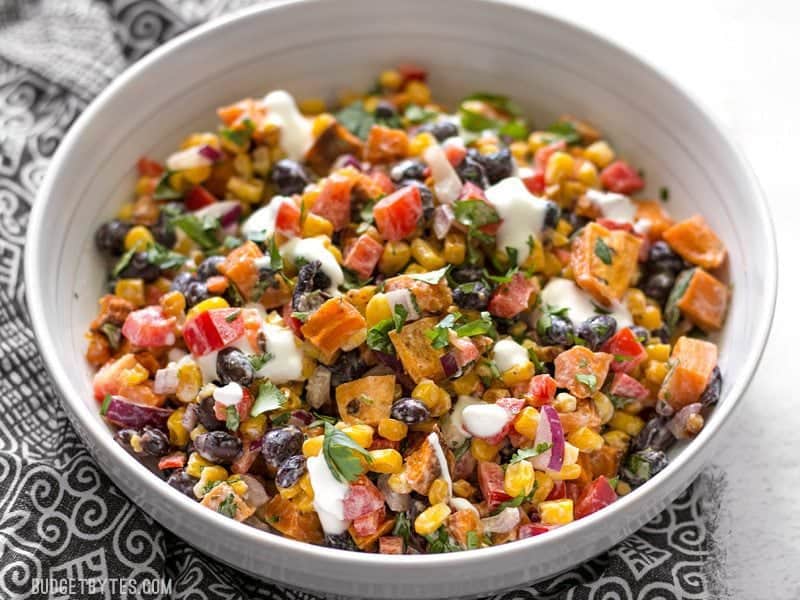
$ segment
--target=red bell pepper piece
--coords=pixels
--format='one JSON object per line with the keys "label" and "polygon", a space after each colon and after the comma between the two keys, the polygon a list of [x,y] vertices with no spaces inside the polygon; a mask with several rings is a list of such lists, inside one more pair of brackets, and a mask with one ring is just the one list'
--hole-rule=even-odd
{"label": "red bell pepper piece", "polygon": [[613,192],[629,195],[644,188],[644,182],[638,173],[632,167],[622,160],[618,160],[606,166],[601,172],[600,177],[603,186],[607,189]]}
{"label": "red bell pepper piece", "polygon": [[613,503],[617,498],[616,493],[606,477],[602,475],[583,489],[575,505],[574,514],[575,518],[578,519],[593,513]]}
{"label": "red bell pepper piece", "polygon": [[383,251],[383,245],[368,235],[363,233],[355,242],[350,249],[344,261],[344,266],[353,271],[362,279],[368,279],[372,273],[379,261]]}
{"label": "red bell pepper piece", "polygon": [[311,212],[327,219],[332,223],[336,231],[344,228],[350,223],[351,201],[351,193],[356,179],[340,173],[332,173],[327,179],[318,197],[311,208]]}
{"label": "red bell pepper piece", "polygon": [[630,399],[641,400],[646,399],[649,394],[649,390],[638,381],[626,373],[619,372],[615,374],[609,389],[610,393],[616,396]]}
{"label": "red bell pepper piece", "polygon": [[200,209],[213,204],[217,202],[217,198],[202,186],[198,185],[194,185],[186,195],[184,200],[184,204],[187,209],[193,211]]}
{"label": "red bell pepper piece", "polygon": [[161,458],[158,463],[158,470],[165,470],[178,468],[182,468],[186,463],[187,457],[185,452],[178,451],[167,455]]}
{"label": "red bell pepper piece", "polygon": [[418,186],[410,185],[400,189],[388,196],[381,199],[373,208],[373,215],[378,229],[383,237],[391,241],[400,241],[413,233],[423,212],[422,201]]}
{"label": "red bell pepper piece", "polygon": [[362,476],[351,485],[343,501],[343,511],[345,519],[356,519],[363,516],[383,508],[384,504],[383,496],[378,488],[368,479]]}
{"label": "red bell pepper piece", "polygon": [[528,392],[532,399],[532,405],[538,408],[547,404],[551,404],[555,397],[557,386],[556,381],[548,374],[540,374],[534,376],[531,380],[528,388]]}
{"label": "red bell pepper piece", "polygon": [[202,356],[222,348],[244,335],[245,330],[241,310],[236,308],[221,308],[206,311],[186,322],[183,332],[184,341],[191,352],[196,356]]}
{"label": "red bell pepper piece", "polygon": [[300,234],[300,220],[301,214],[300,209],[293,201],[284,201],[279,207],[276,215],[275,226],[276,231],[281,233],[288,237],[296,236]]}
{"label": "red bell pepper piece", "polygon": [[523,539],[545,533],[556,527],[552,525],[547,525],[540,523],[527,523],[519,527],[518,534],[518,539]]}
{"label": "red bell pepper piece", "polygon": [[173,345],[176,340],[175,331],[176,317],[165,317],[161,308],[157,306],[149,306],[142,309],[134,311],[128,314],[122,328],[122,335],[135,346],[146,347],[161,347]]}
{"label": "red bell pepper piece", "polygon": [[503,502],[510,500],[512,498],[505,492],[504,485],[504,472],[500,464],[483,461],[479,461],[477,470],[479,486],[482,494],[487,503],[488,510],[493,510]]}
{"label": "red bell pepper piece", "polygon": [[611,371],[629,373],[634,370],[637,366],[647,359],[647,353],[643,345],[640,343],[631,329],[626,327],[616,332],[602,347],[602,351],[613,355],[614,359],[610,365]]}
{"label": "red bell pepper piece", "polygon": [[374,534],[385,520],[385,509],[382,505],[379,509],[356,518],[352,522],[352,528],[356,535],[361,536],[368,536]]}
{"label": "red bell pepper piece", "polygon": [[137,160],[137,169],[140,176],[151,177],[160,177],[164,171],[164,170],[161,164],[149,158],[142,156]]}
{"label": "red bell pepper piece", "polygon": [[514,274],[510,282],[502,284],[493,293],[489,303],[488,310],[492,315],[503,318],[512,318],[527,309],[530,297],[535,288],[534,284],[526,278],[523,274],[518,272]]}
{"label": "red bell pepper piece", "polygon": [[537,171],[540,171],[543,175],[550,157],[557,151],[565,151],[567,147],[565,140],[558,140],[537,150],[534,155],[534,163]]}
{"label": "red bell pepper piece", "polygon": [[522,180],[528,190],[533,194],[537,196],[540,196],[544,194],[546,185],[545,181],[544,172],[540,170],[536,170],[528,176],[522,178]]}

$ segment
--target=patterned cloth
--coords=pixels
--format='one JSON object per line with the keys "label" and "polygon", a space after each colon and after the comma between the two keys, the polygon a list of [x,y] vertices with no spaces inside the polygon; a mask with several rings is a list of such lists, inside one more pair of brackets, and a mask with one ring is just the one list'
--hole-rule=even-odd
{"label": "patterned cloth", "polygon": [[[0,374],[0,598],[285,598],[310,599],[314,596],[261,582],[213,561],[162,529],[132,504],[100,471],[66,419],[34,343],[23,305],[22,254],[28,214],[43,173],[66,130],[96,94],[129,64],[190,26],[249,3],[245,0],[0,0]],[[662,599],[720,597],[719,551],[713,547],[712,526],[706,515],[711,514],[721,482],[706,474],[659,517],[607,553],[549,581],[493,596],[498,599],[567,598]],[[103,587],[87,587],[85,582],[105,581]],[[48,581],[61,587],[45,588]]]}

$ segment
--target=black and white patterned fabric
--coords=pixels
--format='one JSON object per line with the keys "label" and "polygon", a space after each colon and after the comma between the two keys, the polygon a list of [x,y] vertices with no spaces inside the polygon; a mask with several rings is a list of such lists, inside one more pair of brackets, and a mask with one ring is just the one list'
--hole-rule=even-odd
{"label": "black and white patterned fabric", "polygon": [[[67,420],[35,346],[25,313],[22,259],[27,219],[38,186],[57,145],[80,112],[117,74],[153,48],[198,23],[249,3],[245,0],[0,0],[0,598],[140,598],[313,599],[310,595],[257,580],[218,563],[172,536],[130,502],[101,472]],[[549,581],[492,596],[498,600],[634,598],[645,600],[719,597],[725,594],[720,582],[720,550],[714,545],[712,516],[722,483],[716,475],[704,475],[676,502],[651,523],[602,556]],[[85,581],[107,582],[103,588],[87,587]],[[47,590],[45,581],[62,584]]]}

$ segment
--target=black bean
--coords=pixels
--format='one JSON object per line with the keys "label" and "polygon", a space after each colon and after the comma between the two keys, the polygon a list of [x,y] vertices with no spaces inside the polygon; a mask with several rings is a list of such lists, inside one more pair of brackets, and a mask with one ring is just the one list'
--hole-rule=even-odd
{"label": "black bean", "polygon": [[216,276],[220,274],[218,268],[221,264],[225,262],[225,258],[223,256],[215,255],[207,258],[198,266],[196,274],[200,280],[204,281],[213,276]]}
{"label": "black bean", "polygon": [[171,225],[167,216],[162,212],[159,216],[158,222],[154,225],[150,226],[149,228],[156,242],[161,245],[169,249],[170,249],[176,244],[176,234],[174,229]]}
{"label": "black bean", "polygon": [[160,269],[157,265],[150,263],[147,252],[135,252],[131,257],[129,262],[119,274],[119,278],[129,278],[142,279],[146,282],[151,282],[156,280],[160,275]]}
{"label": "black bean", "polygon": [[234,382],[243,387],[249,387],[255,376],[255,369],[246,355],[239,348],[229,347],[219,351],[217,355],[216,365],[217,375],[222,384],[226,384]]}
{"label": "black bean", "polygon": [[185,295],[189,285],[191,283],[195,280],[194,276],[188,272],[179,272],[174,278],[169,288],[174,291],[178,291]]}
{"label": "black bean", "polygon": [[168,436],[162,431],[150,426],[145,426],[140,436],[140,444],[143,451],[152,456],[160,457],[166,454],[169,450],[170,446]]}
{"label": "black bean", "polygon": [[669,461],[666,455],[663,451],[650,448],[646,448],[629,455],[622,470],[623,477],[630,485],[635,487],[643,484],[666,467]]}
{"label": "black bean", "polygon": [[214,408],[215,400],[211,395],[201,400],[197,405],[197,420],[209,431],[221,430],[225,429],[226,425],[225,421],[218,420],[215,414]]}
{"label": "black bean", "polygon": [[485,170],[479,159],[479,155],[476,151],[470,150],[456,168],[456,172],[463,181],[469,181],[484,189],[488,186],[488,180],[486,176]]}
{"label": "black bean", "polygon": [[573,326],[570,320],[555,314],[544,314],[537,320],[537,333],[542,343],[546,345],[568,345],[572,343],[573,331]]}
{"label": "black bean", "polygon": [[390,101],[382,100],[377,103],[374,113],[376,119],[390,119],[396,115],[396,108]]}
{"label": "black bean", "polygon": [[424,181],[426,167],[421,161],[414,159],[406,159],[393,166],[390,171],[390,175],[393,182],[397,183],[406,180],[411,180]]}
{"label": "black bean", "polygon": [[652,244],[648,253],[647,267],[650,272],[668,272],[674,275],[685,268],[685,264],[682,258],[674,252],[666,242],[659,240]]}
{"label": "black bean", "polygon": [[301,454],[288,457],[279,467],[275,479],[276,485],[282,488],[288,488],[296,484],[299,480],[306,472],[306,458]]}
{"label": "black bean", "polygon": [[172,473],[167,480],[168,484],[190,498],[196,499],[193,489],[198,480],[198,479],[189,475],[183,470],[179,470]]}
{"label": "black bean", "polygon": [[118,430],[114,435],[114,439],[124,448],[129,451],[133,451],[131,444],[131,438],[136,435],[138,435],[138,431],[134,429],[127,428]]}
{"label": "black bean", "polygon": [[206,285],[204,282],[196,281],[192,281],[187,286],[184,294],[186,301],[187,309],[209,298],[210,294]]}
{"label": "black bean", "polygon": [[271,181],[278,189],[279,194],[286,196],[302,193],[304,189],[310,180],[307,174],[303,168],[298,162],[288,159],[280,159],[273,167],[270,176]]}
{"label": "black bean", "polygon": [[645,345],[649,342],[650,338],[650,334],[647,329],[642,326],[635,325],[630,327],[631,332],[633,333],[635,337],[641,344]]}
{"label": "black bean", "polygon": [[565,212],[564,217],[571,226],[573,231],[577,231],[583,227],[589,222],[588,218],[578,215],[572,212]]}
{"label": "black bean", "polygon": [[344,531],[342,534],[325,534],[325,545],[332,548],[357,552],[358,548],[348,531]]}
{"label": "black bean", "polygon": [[590,349],[596,350],[616,333],[617,323],[613,316],[607,315],[595,315],[578,325],[575,331],[575,335],[582,339]]}
{"label": "black bean", "polygon": [[[294,311],[308,311],[315,310],[325,300],[317,295],[317,301],[315,301],[308,296],[313,292],[328,289],[331,285],[331,281],[328,275],[323,272],[321,262],[316,259],[303,265],[299,270],[292,298],[292,306]],[[308,305],[312,301],[315,305]]]}
{"label": "black bean", "polygon": [[554,229],[556,228],[561,217],[561,211],[559,206],[554,202],[547,200],[547,207],[545,215],[544,226],[548,228]]}
{"label": "black bean", "polygon": [[474,281],[474,282],[462,284],[454,288],[452,293],[454,303],[459,307],[470,310],[483,310],[487,308],[490,300],[491,290],[486,284],[480,281]]}
{"label": "black bean", "polygon": [[480,155],[479,159],[484,169],[489,184],[494,184],[512,175],[514,168],[513,159],[509,148],[505,147],[496,152],[486,155]]}
{"label": "black bean", "polygon": [[458,127],[452,122],[446,120],[443,120],[428,124],[420,128],[420,131],[426,131],[430,133],[440,142],[442,142],[449,138],[457,136],[459,135]]}
{"label": "black bean", "polygon": [[661,271],[648,275],[641,287],[645,295],[655,300],[662,306],[666,301],[675,282],[675,277],[673,273],[668,271]]}
{"label": "black bean", "polygon": [[115,256],[121,255],[124,251],[124,240],[126,235],[132,226],[119,220],[115,219],[102,224],[96,231],[95,236],[95,242],[96,246],[100,251]]}
{"label": "black bean", "polygon": [[274,471],[280,468],[284,461],[295,455],[301,454],[304,437],[302,432],[297,427],[289,426],[270,430],[265,435],[262,441],[262,447],[261,452],[268,467]]}
{"label": "black bean", "polygon": [[419,400],[409,397],[398,399],[393,404],[391,410],[391,417],[409,425],[421,423],[430,418],[430,412],[425,404]]}
{"label": "black bean", "polygon": [[472,265],[468,265],[455,268],[451,270],[449,275],[455,282],[460,284],[478,281],[482,279],[484,271],[482,267]]}
{"label": "black bean", "polygon": [[676,439],[667,427],[668,418],[662,417],[654,417],[648,421],[644,427],[631,443],[631,451],[636,452],[649,447],[658,450],[664,451],[668,449],[675,443]]}
{"label": "black bean", "polygon": [[342,353],[336,361],[330,366],[331,374],[331,387],[335,388],[340,385],[358,378],[367,370],[367,366],[362,359],[358,349]]}
{"label": "black bean", "polygon": [[715,367],[712,373],[709,383],[699,399],[703,407],[711,406],[717,403],[720,398],[723,380],[719,367]]}
{"label": "black bean", "polygon": [[242,446],[241,440],[227,431],[211,431],[198,435],[194,441],[196,451],[204,458],[215,463],[228,463],[234,460],[241,450]]}

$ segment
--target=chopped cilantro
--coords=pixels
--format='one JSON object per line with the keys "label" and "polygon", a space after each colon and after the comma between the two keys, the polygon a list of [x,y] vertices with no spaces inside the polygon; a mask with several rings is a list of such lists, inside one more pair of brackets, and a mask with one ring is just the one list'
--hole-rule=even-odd
{"label": "chopped cilantro", "polygon": [[229,323],[231,323],[235,321],[241,314],[241,310],[236,310],[225,317],[225,321]]}
{"label": "chopped cilantro", "polygon": [[182,254],[173,251],[157,243],[153,243],[147,250],[147,256],[148,262],[157,266],[162,270],[169,270],[177,268],[185,264],[187,257]]}
{"label": "chopped cilantro", "polygon": [[498,505],[493,514],[497,514],[508,508],[515,508],[520,506],[531,499],[536,488],[536,484],[535,481],[532,490],[527,495],[523,492],[513,498]]}
{"label": "chopped cilantro", "polygon": [[449,343],[449,330],[454,327],[457,321],[461,318],[461,314],[456,312],[447,315],[442,319],[431,329],[425,332],[433,347],[439,349],[446,347]]}
{"label": "chopped cilantro", "polygon": [[118,277],[125,268],[127,267],[136,251],[136,248],[131,248],[122,255],[113,268],[111,272],[112,277]]}
{"label": "chopped cilantro", "polygon": [[389,332],[393,330],[395,325],[393,319],[386,319],[379,322],[368,330],[366,340],[367,346],[372,349],[389,354],[394,354],[394,347],[389,336]]}
{"label": "chopped cilantro", "polygon": [[270,269],[276,272],[283,269],[283,260],[278,248],[277,243],[274,236],[269,239],[268,248],[270,259]]}
{"label": "chopped cilantro", "polygon": [[106,337],[112,350],[116,350],[119,348],[121,340],[121,331],[119,327],[109,322],[102,324],[100,329]]}
{"label": "chopped cilantro", "polygon": [[407,544],[412,531],[411,523],[406,513],[404,511],[397,514],[395,523],[392,534],[403,538],[404,542]]}
{"label": "chopped cilantro", "polygon": [[274,355],[270,352],[263,352],[265,353],[249,355],[248,359],[254,370],[257,371],[261,369],[265,364],[274,358]]}
{"label": "chopped cilantro", "polygon": [[453,204],[453,208],[455,219],[463,225],[469,228],[479,228],[491,224],[497,223],[501,220],[496,210],[491,204],[479,199],[458,200]]}
{"label": "chopped cilantro", "polygon": [[234,517],[237,511],[237,507],[235,495],[231,493],[226,496],[226,498],[219,504],[217,511],[222,514],[230,518]]}
{"label": "chopped cilantro", "polygon": [[181,214],[171,220],[173,225],[181,229],[184,233],[204,250],[209,250],[218,247],[219,243],[216,234],[220,227],[219,219],[206,217],[202,218],[192,214]]}
{"label": "chopped cilantro", "polygon": [[371,455],[343,432],[334,428],[331,424],[325,422],[322,453],[331,472],[336,479],[343,483],[355,481],[364,471],[364,466],[361,461],[362,457],[368,464],[372,462]]}
{"label": "chopped cilantro", "polygon": [[613,261],[613,250],[607,245],[603,239],[598,237],[595,244],[594,251],[595,255],[606,265],[611,265]]}
{"label": "chopped cilantro", "polygon": [[565,121],[558,121],[547,128],[547,132],[551,134],[558,140],[563,140],[570,145],[576,144],[581,141],[581,136],[571,122]]}
{"label": "chopped cilantro", "polygon": [[467,532],[466,537],[466,548],[469,550],[476,549],[480,547],[480,539],[476,531],[472,530]]}
{"label": "chopped cilantro", "polygon": [[363,102],[359,101],[350,104],[339,111],[335,115],[336,120],[349,131],[361,139],[367,139],[370,130],[376,122],[374,115],[365,109]]}
{"label": "chopped cilantro", "polygon": [[400,304],[395,305],[392,318],[395,330],[399,332],[401,331],[403,326],[405,323],[408,316],[408,312],[404,305]]}
{"label": "chopped cilantro", "polygon": [[153,193],[153,200],[173,200],[180,199],[184,196],[182,193],[172,188],[169,184],[169,178],[173,173],[166,170],[159,180]]}
{"label": "chopped cilantro", "polygon": [[416,104],[410,104],[405,108],[404,118],[412,124],[420,124],[434,119],[438,114],[437,112],[423,108]]}
{"label": "chopped cilantro", "polygon": [[250,415],[254,417],[266,412],[281,408],[286,402],[286,397],[283,392],[279,389],[269,380],[259,385],[258,395],[251,409]]}
{"label": "chopped cilantro", "polygon": [[521,448],[511,457],[510,464],[513,464],[532,458],[541,454],[552,448],[552,443],[542,442],[531,448]]}
{"label": "chopped cilantro", "polygon": [[231,405],[226,407],[226,426],[228,430],[233,431],[238,430],[240,423],[240,419],[237,407],[235,405]]}
{"label": "chopped cilantro", "polygon": [[407,275],[412,279],[434,285],[438,284],[446,274],[450,267],[450,264],[444,267],[435,271],[424,273],[416,273]]}
{"label": "chopped cilantro", "polygon": [[460,551],[461,549],[459,545],[453,542],[446,527],[442,524],[436,533],[424,536],[428,543],[428,549],[429,553],[446,553]]}
{"label": "chopped cilantro", "polygon": [[595,391],[597,384],[597,376],[591,373],[589,374],[579,373],[575,375],[575,379],[580,383],[584,384],[593,392]]}
{"label": "chopped cilantro", "polygon": [[107,412],[112,399],[112,397],[110,394],[106,394],[102,403],[99,411],[101,416],[105,416]]}
{"label": "chopped cilantro", "polygon": [[488,334],[494,338],[496,335],[495,325],[490,313],[484,311],[480,313],[480,318],[469,322],[456,328],[456,334],[460,337],[469,337]]}

